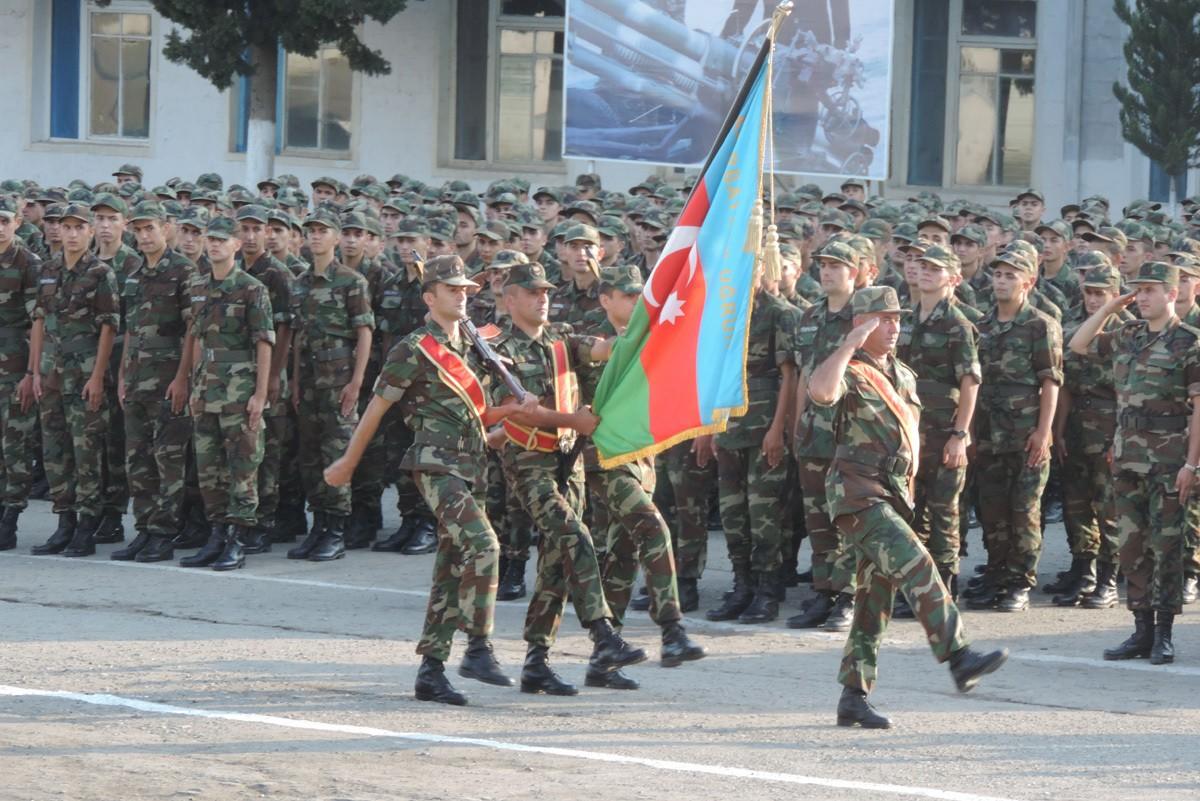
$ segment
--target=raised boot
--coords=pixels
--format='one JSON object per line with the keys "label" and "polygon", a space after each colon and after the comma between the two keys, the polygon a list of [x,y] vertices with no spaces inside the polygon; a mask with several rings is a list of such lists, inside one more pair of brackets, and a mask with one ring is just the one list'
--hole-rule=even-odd
{"label": "raised boot", "polygon": [[1117,586],[1117,565],[1109,562],[1099,562],[1097,568],[1097,576],[1095,589],[1083,597],[1081,605],[1085,608],[1092,609],[1105,609],[1115,607],[1119,601]]}
{"label": "raised boot", "polygon": [[444,663],[429,656],[424,656],[418,672],[415,684],[415,698],[420,701],[431,701],[451,705],[463,706],[467,704],[467,697],[453,687],[445,675]]}
{"label": "raised boot", "polygon": [[133,561],[137,556],[149,543],[151,539],[151,535],[146,532],[139,530],[133,540],[124,548],[115,550],[110,553],[110,560],[119,561]]}
{"label": "raised boot", "polygon": [[824,622],[821,626],[823,630],[840,632],[849,631],[853,620],[854,610],[854,596],[846,592],[840,592],[835,599],[833,608]]}
{"label": "raised boot", "polygon": [[209,567],[220,557],[224,550],[228,534],[226,523],[216,523],[211,526],[208,540],[197,553],[181,559],[178,564],[182,567]]}
{"label": "raised boot", "polygon": [[405,517],[398,529],[389,537],[381,541],[377,541],[371,546],[371,550],[377,552],[401,552],[404,546],[408,543],[416,529],[417,518],[410,516]]}
{"label": "raised boot", "polygon": [[861,690],[845,687],[839,700],[837,711],[837,726],[842,727],[849,727],[858,726],[868,729],[887,729],[891,727],[891,722],[889,718],[877,712],[867,699],[867,693]]}
{"label": "raised boot", "polygon": [[437,548],[437,530],[435,521],[427,518],[419,518],[413,536],[401,550],[403,555],[419,555],[431,553]]}
{"label": "raised boot", "polygon": [[100,521],[96,518],[88,515],[80,516],[71,541],[62,552],[63,557],[83,557],[95,554],[95,533]]}
{"label": "raised boot", "polygon": [[779,604],[775,577],[764,574],[759,574],[750,603],[737,618],[739,623],[748,624],[756,624],[769,622],[775,620],[778,615]]}
{"label": "raised boot", "polygon": [[6,506],[0,519],[0,551],[10,550],[16,547],[17,543],[17,536],[18,520],[22,510],[14,507],[8,507]]}
{"label": "raised boot", "polygon": [[1140,609],[1133,612],[1135,627],[1134,633],[1122,643],[1115,648],[1103,650],[1103,659],[1111,661],[1145,658],[1150,656],[1154,641],[1154,610]]}
{"label": "raised boot", "polygon": [[488,638],[482,635],[473,635],[468,637],[468,647],[458,671],[459,675],[485,683],[498,686],[513,686],[514,681],[502,672],[495,658],[492,645]]}
{"label": "raised boot", "polygon": [[1159,665],[1172,663],[1175,656],[1172,639],[1174,612],[1157,611],[1149,660],[1151,665]]}
{"label": "raised boot", "polygon": [[596,671],[589,667],[585,676],[585,685],[589,687],[619,690],[636,690],[640,688],[640,683],[636,680],[627,676],[619,670],[609,672],[601,671]]}
{"label": "raised boot", "polygon": [[988,653],[976,652],[967,646],[951,654],[950,659],[950,671],[959,693],[967,693],[977,685],[982,677],[999,669],[1006,661],[1008,657],[1008,649],[1001,649]]}
{"label": "raised boot", "polygon": [[677,579],[680,608],[682,613],[686,613],[696,611],[699,605],[698,582],[697,578],[681,578]]}
{"label": "raised boot", "polygon": [[801,613],[787,619],[787,624],[789,628],[799,629],[816,628],[821,626],[829,616],[834,607],[834,594],[827,592],[819,592],[803,606]]}
{"label": "raised boot", "polygon": [[578,694],[577,687],[564,681],[553,671],[548,662],[548,648],[545,646],[529,645],[521,675],[520,690],[524,693],[537,694],[541,693],[560,696],[573,696]]}
{"label": "raised boot", "polygon": [[174,546],[172,540],[165,536],[152,536],[149,542],[136,554],[135,561],[142,563],[149,563],[172,560],[174,556]]}
{"label": "raised boot", "polygon": [[72,540],[77,523],[77,517],[75,512],[64,512],[59,514],[58,526],[47,541],[41,545],[35,546],[30,550],[33,555],[51,555],[61,553]]}
{"label": "raised boot", "polygon": [[307,557],[308,561],[321,562],[336,560],[345,557],[344,535],[345,517],[337,515],[327,514],[325,518],[325,530],[323,536]]}
{"label": "raised boot", "polygon": [[224,549],[218,559],[212,563],[211,568],[215,571],[228,571],[242,568],[245,564],[245,556],[244,545],[247,528],[241,525],[229,525],[229,535],[226,540]]}
{"label": "raised boot", "polygon": [[705,617],[711,621],[721,621],[737,619],[750,606],[754,597],[754,589],[751,575],[748,569],[736,568],[734,572],[734,581],[732,590],[725,598],[721,606],[706,612]]}
{"label": "raised boot", "polygon": [[1069,607],[1078,606],[1085,596],[1093,592],[1097,586],[1097,579],[1096,562],[1094,558],[1084,558],[1079,560],[1079,570],[1071,583],[1065,588],[1063,592],[1053,597],[1052,602],[1058,606]]}
{"label": "raised boot", "polygon": [[307,559],[317,546],[319,542],[324,535],[326,522],[325,512],[313,511],[313,523],[301,544],[287,551],[287,559]]}
{"label": "raised boot", "polygon": [[1058,574],[1056,581],[1043,585],[1041,589],[1044,593],[1053,595],[1066,593],[1077,581],[1086,559],[1073,556],[1071,566],[1067,571]]}
{"label": "raised boot", "polygon": [[115,512],[109,512],[101,515],[93,537],[95,544],[110,544],[124,541],[123,515]]}
{"label": "raised boot", "polygon": [[666,667],[676,667],[687,661],[694,661],[704,658],[707,654],[703,647],[691,641],[683,627],[677,621],[663,625],[662,630],[661,666]]}
{"label": "raised boot", "polygon": [[526,560],[510,558],[501,577],[498,587],[496,598],[501,601],[508,601],[515,600],[525,597],[527,591],[525,581]]}
{"label": "raised boot", "polygon": [[589,668],[596,671],[610,671],[640,663],[647,658],[644,650],[630,646],[612,626],[608,619],[602,618],[590,623],[591,634],[594,644],[593,652],[589,660]]}

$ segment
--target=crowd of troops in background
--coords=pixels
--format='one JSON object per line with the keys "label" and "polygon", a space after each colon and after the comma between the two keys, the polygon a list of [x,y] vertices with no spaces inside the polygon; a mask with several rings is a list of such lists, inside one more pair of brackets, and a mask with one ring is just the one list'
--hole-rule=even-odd
{"label": "crowd of troops in background", "polygon": [[[486,489],[486,515],[500,542],[495,564],[482,570],[475,606],[523,598],[531,549],[540,553],[525,635],[531,647],[521,687],[532,692],[572,693],[546,662],[568,597],[596,642],[588,685],[636,688],[618,668],[645,657],[617,634],[628,609],[648,610],[663,630],[664,665],[703,657],[678,622],[697,607],[711,520],[725,532],[734,582],[705,617],[754,625],[775,620],[787,588],[810,582],[814,593],[787,626],[846,631],[854,617],[856,557],[830,519],[825,477],[837,458],[851,458],[830,408],[807,402],[807,380],[851,331],[854,292],[870,285],[892,287],[905,308],[897,356],[914,370],[922,406],[914,524],[951,596],[973,609],[1023,612],[1035,587],[1045,519],[1061,506],[1073,562],[1044,588],[1063,607],[1110,608],[1123,578],[1137,630],[1105,657],[1173,660],[1172,620],[1196,595],[1200,510],[1182,476],[1200,463],[1191,409],[1199,392],[1200,252],[1188,199],[1180,222],[1149,201],[1134,201],[1117,214],[1101,196],[1065,206],[1053,220],[1036,188],[1018,194],[1007,214],[925,192],[902,203],[868,195],[865,183],[851,178],[831,193],[811,184],[777,191],[773,206],[784,258],[781,280],[756,280],[746,367],[749,410],[723,433],[686,442],[620,471],[604,470],[589,446],[578,463],[563,458],[565,435],[541,442],[542,429],[503,424],[489,434],[484,474],[466,479]],[[31,497],[50,498],[59,526],[33,553],[80,557],[124,538],[123,518],[131,502],[135,536],[110,558],[157,563],[194,547],[181,566],[229,570],[283,542],[289,559],[331,561],[354,549],[422,555],[438,549],[440,523],[413,471],[455,473],[454,455],[476,447],[470,425],[413,429],[420,416],[403,394],[402,344],[428,322],[431,286],[468,287],[466,310],[529,392],[560,408],[559,432],[590,427],[569,416],[591,401],[610,339],[628,318],[686,196],[654,176],[625,192],[604,190],[597,175],[581,175],[572,187],[532,187],[521,178],[495,182],[481,195],[459,180],[437,188],[405,176],[317,179],[306,192],[292,175],[228,190],[215,173],[145,188],[137,165],[124,165],[109,184],[48,187],[14,179],[0,183],[0,380],[10,388],[2,414],[0,550],[16,547],[19,516]],[[455,627],[472,636],[463,674],[506,684],[489,652],[490,613],[442,608],[422,639],[428,697],[457,704],[462,698],[439,674]],[[344,453],[373,397],[392,400],[350,481],[334,486],[321,472]],[[536,337],[513,334],[512,315],[540,312],[510,308],[504,289],[509,284],[543,292],[550,324]],[[987,564],[960,588],[959,564],[973,520],[981,524]],[[381,537],[383,489],[396,485],[400,528]],[[566,375],[579,382],[574,397],[555,397]],[[808,538],[812,570],[800,572],[797,556]],[[455,569],[439,555],[434,586]],[[904,596],[896,597],[894,615],[912,615]]]}

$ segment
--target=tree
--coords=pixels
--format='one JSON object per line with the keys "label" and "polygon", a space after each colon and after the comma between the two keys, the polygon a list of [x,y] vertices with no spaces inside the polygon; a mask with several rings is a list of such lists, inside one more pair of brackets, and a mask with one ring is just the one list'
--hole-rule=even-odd
{"label": "tree", "polygon": [[[246,181],[250,188],[273,174],[276,136],[276,94],[280,44],[285,52],[314,57],[323,45],[337,45],[352,69],[370,75],[390,74],[391,66],[380,51],[369,48],[359,37],[357,28],[369,18],[384,25],[407,6],[407,0],[150,0],[154,8],[162,16],[180,26],[168,35],[163,54],[171,61],[189,66],[222,91],[230,87],[237,76],[250,76],[250,105],[247,138]],[[103,6],[112,0],[97,0]]]}
{"label": "tree", "polygon": [[1148,157],[1159,163],[1170,178],[1170,202],[1175,213],[1176,179],[1190,167],[1200,166],[1200,4],[1200,0],[1137,0],[1132,8],[1123,0],[1114,0],[1115,13],[1130,30],[1123,49],[1127,65],[1127,87],[1114,82],[1113,91],[1120,103],[1120,121],[1124,138]]}

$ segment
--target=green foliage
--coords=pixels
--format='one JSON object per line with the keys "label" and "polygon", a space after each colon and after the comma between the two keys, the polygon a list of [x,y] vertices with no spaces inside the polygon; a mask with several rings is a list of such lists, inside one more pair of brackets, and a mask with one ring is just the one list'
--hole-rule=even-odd
{"label": "green foliage", "polygon": [[1200,11],[1200,0],[1137,0],[1131,8],[1125,0],[1114,0],[1115,13],[1130,29],[1123,50],[1128,67],[1126,87],[1116,82],[1112,90],[1121,104],[1120,119],[1124,138],[1146,155],[1160,164],[1169,176],[1179,176],[1190,166],[1200,166]]}
{"label": "green foliage", "polygon": [[[358,27],[369,19],[384,25],[407,6],[407,0],[151,0],[156,12],[180,26],[168,34],[164,53],[170,61],[189,66],[220,89],[227,89],[238,75],[252,75],[255,67],[247,57],[254,47],[273,48],[280,42],[287,52],[314,57],[322,45],[336,45],[347,58],[352,69],[373,75],[390,73],[391,65],[379,51],[370,48],[358,37]],[[97,0],[103,6],[112,0]]]}

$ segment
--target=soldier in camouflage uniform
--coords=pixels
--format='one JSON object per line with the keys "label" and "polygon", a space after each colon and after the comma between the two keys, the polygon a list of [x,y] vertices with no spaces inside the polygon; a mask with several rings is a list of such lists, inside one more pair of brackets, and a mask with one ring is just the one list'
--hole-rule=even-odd
{"label": "soldier in camouflage uniform", "polygon": [[172,541],[177,531],[183,502],[188,449],[192,434],[188,397],[193,348],[185,340],[191,315],[192,285],[197,279],[196,267],[190,260],[167,246],[164,229],[165,211],[157,202],[149,201],[136,205],[128,219],[144,259],[137,269],[126,275],[122,298],[127,319],[116,393],[124,411],[127,472],[137,535],[127,547],[111,553],[112,560],[148,562],[167,561],[175,556]]}
{"label": "soldier in camouflage uniform", "polygon": [[[699,608],[698,584],[707,563],[709,496],[716,479],[716,461],[711,459],[711,448],[705,446],[702,453],[698,449],[702,442],[695,440],[675,445],[661,455],[674,504],[674,524],[672,545],[675,556],[681,608],[685,613]],[[649,595],[631,601],[631,608],[644,610],[649,608]]]}
{"label": "soldier in camouflage uniform", "polygon": [[103,507],[102,485],[106,416],[105,380],[119,316],[116,282],[112,270],[87,250],[92,234],[92,210],[81,204],[69,204],[62,213],[63,255],[43,264],[38,278],[38,301],[33,313],[29,362],[34,394],[38,398],[43,438],[43,458],[60,524],[45,544],[32,548],[34,554],[92,555],[95,551],[94,537]]}
{"label": "soldier in camouflage uniform", "polygon": [[1061,329],[1056,321],[1033,307],[1027,297],[1037,278],[1037,264],[1012,249],[1005,251],[992,265],[994,308],[979,322],[979,356],[983,374],[976,425],[979,487],[988,489],[980,497],[980,514],[988,560],[987,572],[969,587],[969,607],[1014,612],[1027,610],[1030,588],[1036,584],[1036,570],[1042,547],[1041,498],[1048,475],[1053,416],[1062,377]]}
{"label": "soldier in camouflage uniform", "polygon": [[37,301],[38,282],[42,261],[15,235],[19,223],[16,205],[10,198],[0,196],[0,385],[6,388],[7,399],[0,401],[0,503],[4,507],[0,519],[0,551],[16,548],[19,515],[26,508],[31,488],[37,418],[32,390],[32,379],[26,372],[29,362],[27,338],[31,323],[31,314]]}
{"label": "soldier in camouflage uniform", "polygon": [[786,419],[794,404],[795,366],[791,336],[794,322],[790,305],[766,290],[760,275],[757,279],[748,329],[745,374],[748,408],[745,415],[730,419],[726,431],[713,437],[717,461],[721,519],[734,576],[733,590],[720,607],[705,613],[708,620],[737,620],[743,623],[765,623],[775,619],[785,591],[781,573],[785,549],[784,504],[787,474]]}
{"label": "soldier in camouflage uniform", "polygon": [[463,705],[468,700],[449,683],[443,671],[450,654],[454,632],[460,629],[468,635],[468,647],[458,673],[497,686],[512,686],[512,680],[500,671],[489,639],[493,629],[498,572],[498,542],[484,509],[483,492],[485,484],[485,427],[499,422],[517,406],[487,407],[487,379],[457,323],[466,312],[467,292],[475,284],[466,277],[464,264],[459,256],[442,256],[425,264],[423,302],[427,305],[431,321],[401,338],[390,351],[368,406],[344,455],[325,470],[326,481],[332,486],[345,485],[391,407],[396,404],[407,427],[416,432],[414,443],[405,451],[400,468],[412,471],[420,490],[437,515],[439,533],[432,585],[423,632],[416,651],[423,656],[415,687],[417,700]]}
{"label": "soldier in camouflage uniform", "polygon": [[891,615],[892,600],[897,589],[907,597],[938,661],[947,662],[960,693],[970,690],[982,676],[999,668],[1008,656],[1005,650],[984,654],[969,649],[958,610],[929,555],[909,525],[914,510],[910,487],[920,458],[919,404],[915,374],[893,356],[900,329],[900,308],[894,288],[870,287],[857,290],[852,301],[855,327],[834,352],[812,372],[808,384],[809,402],[834,412],[835,455],[827,479],[827,497],[831,515],[857,560],[857,600],[839,674],[843,690],[838,706],[837,725],[888,729],[891,720],[875,711],[867,699],[877,680],[878,652]]}
{"label": "soldier in camouflage uniform", "polygon": [[561,264],[566,283],[554,292],[550,301],[550,321],[557,323],[568,323],[574,325],[582,323],[585,315],[599,308],[599,289],[598,263],[603,255],[598,232],[591,225],[575,224],[566,229],[563,236],[565,258]]}
{"label": "soldier in camouflage uniform", "polygon": [[371,349],[372,331],[375,323],[366,278],[335,260],[335,249],[340,237],[341,219],[329,209],[318,209],[305,220],[305,233],[314,258],[310,268],[295,284],[299,312],[294,347],[292,390],[300,422],[300,461],[306,496],[313,515],[313,525],[302,543],[288,551],[287,558],[328,561],[344,557],[345,522],[351,511],[351,488],[330,486],[324,482],[321,470],[345,450],[358,417],[357,405]]}
{"label": "soldier in camouflage uniform", "polygon": [[1082,293],[1077,279],[1067,262],[1067,256],[1073,236],[1070,225],[1061,220],[1055,220],[1048,223],[1039,223],[1033,231],[1042,238],[1043,243],[1041,265],[1041,277],[1043,281],[1061,292],[1066,304],[1062,309],[1065,319],[1071,310],[1079,306],[1082,301]]}
{"label": "soldier in camouflage uniform", "polygon": [[197,360],[191,399],[193,438],[199,484],[211,528],[208,541],[196,554],[179,560],[183,567],[209,567],[221,571],[241,568],[245,561],[244,545],[256,523],[258,468],[263,458],[264,436],[263,415],[267,404],[272,350],[275,335],[268,289],[239,266],[235,257],[240,247],[235,220],[223,216],[212,218],[206,229],[206,251],[213,270],[193,283],[190,337],[195,344]]}
{"label": "soldier in camouflage uniform", "polygon": [[[1127,605],[1135,617],[1135,631],[1123,644],[1104,652],[1104,658],[1113,660],[1149,657],[1152,665],[1174,662],[1173,619],[1182,612],[1188,505],[1195,502],[1196,477],[1200,456],[1200,331],[1180,322],[1173,309],[1178,283],[1178,267],[1155,261],[1143,263],[1131,282],[1135,292],[1112,299],[1080,326],[1069,344],[1075,353],[1112,360],[1117,402],[1117,423],[1112,454],[1117,519],[1121,537],[1120,564],[1127,581]],[[1100,333],[1108,318],[1136,299],[1141,318],[1109,332]]]}
{"label": "soldier in camouflage uniform", "polygon": [[[513,322],[492,343],[498,353],[512,361],[512,371],[526,392],[543,399],[537,414],[520,414],[506,421],[503,457],[513,479],[511,487],[541,533],[536,583],[526,618],[524,636],[529,646],[520,684],[523,692],[574,695],[577,688],[562,681],[548,664],[548,649],[554,643],[568,594],[583,625],[590,629],[595,646],[588,668],[606,673],[645,660],[645,652],[628,646],[611,626],[612,612],[605,600],[597,558],[589,531],[581,519],[584,490],[583,472],[577,460],[562,449],[571,439],[571,428],[590,435],[597,421],[587,408],[576,410],[578,399],[574,364],[607,360],[612,342],[572,333],[570,328],[548,327],[549,292],[554,289],[540,263],[514,266],[503,295]],[[496,388],[496,392],[505,396],[509,390]]]}

